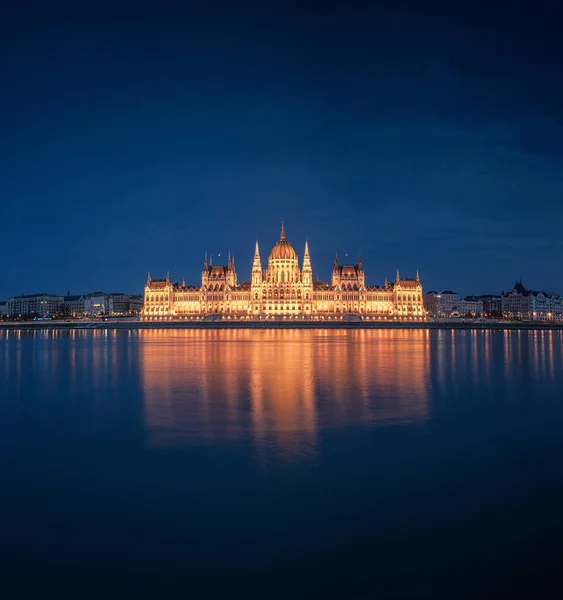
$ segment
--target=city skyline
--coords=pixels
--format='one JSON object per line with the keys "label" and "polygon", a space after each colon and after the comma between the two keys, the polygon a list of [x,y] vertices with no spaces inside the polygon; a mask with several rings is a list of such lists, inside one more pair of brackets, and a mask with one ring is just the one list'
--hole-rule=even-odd
{"label": "city skyline", "polygon": [[376,281],[396,271],[411,273],[418,268],[427,289],[453,289],[463,295],[505,291],[516,278],[535,289],[563,290],[558,260],[563,246],[558,224],[562,218],[563,90],[559,76],[563,54],[557,26],[560,9],[504,11],[502,3],[490,3],[485,12],[463,6],[419,6],[411,1],[389,9],[368,2],[347,8],[328,2],[320,13],[313,4],[207,3],[160,7],[159,12],[113,5],[110,19],[101,6],[96,15],[72,4],[30,2],[24,8],[13,2],[2,16],[7,27],[0,38],[3,92],[0,96],[2,218],[0,222],[0,251],[3,257],[0,298],[39,291],[83,293],[100,288],[136,293],[147,271],[167,270],[188,281],[197,278],[202,250],[225,256],[229,250],[239,257],[239,270],[249,272],[248,241],[260,237],[265,245],[276,239],[279,218],[291,222],[293,239],[308,238],[320,278],[328,280],[333,253],[362,256]]}

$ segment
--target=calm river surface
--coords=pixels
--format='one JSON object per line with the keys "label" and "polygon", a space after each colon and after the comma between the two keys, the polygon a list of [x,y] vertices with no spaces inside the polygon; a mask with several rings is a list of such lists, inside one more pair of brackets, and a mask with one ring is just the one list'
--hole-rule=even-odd
{"label": "calm river surface", "polygon": [[563,332],[518,332],[394,330],[226,330],[54,331],[0,331],[0,575],[4,591],[75,589],[77,599],[87,592],[176,592],[186,598],[235,597],[253,598],[486,597],[516,590],[538,592],[554,581],[562,554],[563,524]]}

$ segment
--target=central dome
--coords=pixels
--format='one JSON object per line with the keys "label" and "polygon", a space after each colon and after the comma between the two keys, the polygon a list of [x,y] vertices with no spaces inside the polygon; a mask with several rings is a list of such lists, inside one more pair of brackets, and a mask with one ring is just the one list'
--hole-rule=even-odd
{"label": "central dome", "polygon": [[295,251],[293,247],[286,239],[283,222],[281,231],[280,240],[275,244],[270,253],[269,259],[290,259],[297,260],[297,256]]}

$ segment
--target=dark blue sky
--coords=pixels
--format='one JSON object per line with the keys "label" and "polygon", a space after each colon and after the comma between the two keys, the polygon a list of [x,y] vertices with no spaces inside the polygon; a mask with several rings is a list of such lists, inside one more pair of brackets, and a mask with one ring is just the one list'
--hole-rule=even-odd
{"label": "dark blue sky", "polygon": [[485,13],[472,3],[392,2],[393,8],[378,8],[376,2],[205,2],[95,5],[96,9],[54,3],[12,2],[0,20],[0,249],[1,255],[0,298],[39,291],[83,293],[94,290],[141,292],[148,269],[155,278],[170,270],[172,278],[198,284],[204,252],[236,255],[239,281],[249,278],[255,238],[259,238],[264,266],[284,216],[287,234],[300,256],[307,236],[315,274],[328,280],[335,251],[354,257],[361,251],[369,283],[381,283],[397,271],[412,276],[418,267],[425,289],[453,288],[462,293],[496,292],[510,288],[516,276],[532,287],[562,292],[563,218],[563,51],[561,11],[538,2],[533,12],[491,5]]}

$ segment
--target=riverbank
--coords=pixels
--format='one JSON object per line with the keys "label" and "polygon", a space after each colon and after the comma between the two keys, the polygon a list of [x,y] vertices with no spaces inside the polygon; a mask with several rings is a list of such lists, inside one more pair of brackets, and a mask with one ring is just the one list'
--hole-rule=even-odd
{"label": "riverbank", "polygon": [[109,330],[122,329],[126,330],[169,329],[279,329],[414,329],[461,330],[563,330],[563,323],[496,321],[478,321],[456,320],[448,320],[417,322],[389,321],[268,321],[234,321],[222,320],[218,321],[154,322],[141,322],[137,320],[75,321],[5,322],[0,323],[0,330]]}

